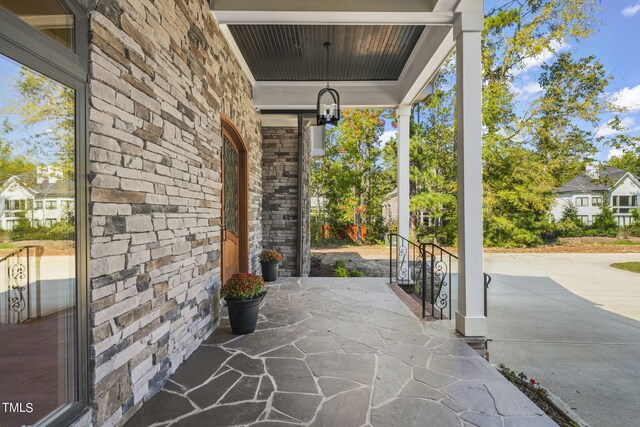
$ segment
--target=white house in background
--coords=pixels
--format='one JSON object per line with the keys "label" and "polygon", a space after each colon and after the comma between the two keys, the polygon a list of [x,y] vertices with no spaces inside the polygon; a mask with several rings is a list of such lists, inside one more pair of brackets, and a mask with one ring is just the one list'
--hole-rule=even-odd
{"label": "white house in background", "polygon": [[579,218],[587,224],[592,224],[593,220],[601,211],[601,206],[604,200],[612,209],[617,221],[620,226],[627,226],[632,223],[631,210],[635,208],[640,208],[640,177],[635,176],[628,172],[617,168],[607,167],[597,172],[578,176],[555,191],[557,195],[552,214],[556,221],[560,220],[566,205],[573,204],[577,209]]}
{"label": "white house in background", "polygon": [[18,214],[23,211],[33,226],[51,226],[65,218],[68,211],[73,211],[74,196],[74,184],[72,180],[64,179],[59,171],[49,169],[45,171],[38,170],[34,186],[27,183],[35,181],[26,174],[11,177],[0,184],[0,227],[4,230],[11,230],[19,220]]}

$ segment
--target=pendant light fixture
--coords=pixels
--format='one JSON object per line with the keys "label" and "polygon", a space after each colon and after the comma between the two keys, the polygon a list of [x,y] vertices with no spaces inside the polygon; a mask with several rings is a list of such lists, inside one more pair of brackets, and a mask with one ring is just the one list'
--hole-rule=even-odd
{"label": "pendant light fixture", "polygon": [[[336,125],[340,119],[340,98],[337,91],[329,86],[329,68],[330,50],[333,45],[329,42],[325,42],[324,45],[327,51],[326,75],[327,81],[326,87],[321,90],[318,94],[317,103],[317,125],[320,126],[328,124]],[[332,102],[328,104],[322,103],[322,98],[326,96],[330,98]]]}

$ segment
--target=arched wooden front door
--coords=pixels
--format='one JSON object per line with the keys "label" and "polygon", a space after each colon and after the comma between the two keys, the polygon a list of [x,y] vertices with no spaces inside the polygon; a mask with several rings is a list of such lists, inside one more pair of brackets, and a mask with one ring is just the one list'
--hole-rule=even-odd
{"label": "arched wooden front door", "polygon": [[223,186],[222,195],[222,277],[223,283],[236,272],[246,272],[248,268],[248,205],[247,152],[246,147],[239,133],[230,120],[222,118],[222,182]]}

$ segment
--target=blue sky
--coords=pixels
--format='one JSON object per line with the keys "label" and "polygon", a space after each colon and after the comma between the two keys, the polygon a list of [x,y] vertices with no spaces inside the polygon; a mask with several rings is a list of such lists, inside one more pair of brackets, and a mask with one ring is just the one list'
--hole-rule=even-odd
{"label": "blue sky", "polygon": [[[640,136],[640,0],[602,0],[601,11],[596,15],[599,22],[592,37],[580,41],[568,40],[562,45],[556,47],[558,52],[572,50],[578,58],[593,55],[604,65],[608,73],[614,76],[606,95],[617,105],[626,107],[629,111],[620,115],[624,125],[628,128],[628,134],[632,136]],[[553,52],[548,52],[539,58],[528,62],[513,84],[519,92],[518,99],[520,111],[524,111],[539,94],[540,89],[537,83],[541,65],[547,61],[553,61]],[[613,131],[605,125],[614,115],[609,114],[602,117],[602,122],[597,135],[610,135]],[[620,150],[602,147],[597,159],[604,161],[611,155],[617,154]],[[507,0],[485,0],[485,8],[487,12],[494,7],[504,4]],[[391,137],[395,136],[395,131],[391,128],[391,124],[387,122],[382,139],[385,143]]]}
{"label": "blue sky", "polygon": [[[610,0],[602,2],[601,9],[597,15],[598,23],[594,34],[589,38],[578,41],[569,39],[563,44],[556,47],[558,52],[570,50],[578,57],[593,55],[604,65],[608,73],[613,76],[613,80],[609,86],[607,96],[616,105],[627,108],[628,112],[621,114],[622,123],[627,127],[629,135],[640,137],[640,0]],[[526,69],[519,75],[514,84],[521,92],[518,99],[523,109],[540,93],[537,83],[541,63],[553,60],[553,52],[548,52],[536,61],[531,61],[525,65]],[[602,117],[602,123],[598,130],[598,135],[608,136],[613,132],[606,124],[614,115],[608,114]],[[609,147],[602,147],[597,159],[606,160],[609,156],[621,152]],[[502,4],[505,0],[486,0],[485,5],[486,9]]]}

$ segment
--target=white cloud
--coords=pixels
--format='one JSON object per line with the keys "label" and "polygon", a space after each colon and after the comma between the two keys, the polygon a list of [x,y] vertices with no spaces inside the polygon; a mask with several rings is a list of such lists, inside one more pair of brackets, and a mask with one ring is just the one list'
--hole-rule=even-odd
{"label": "white cloud", "polygon": [[524,100],[526,100],[539,93],[543,91],[543,89],[538,82],[530,81],[524,84],[521,88],[513,87],[518,97]]}
{"label": "white cloud", "polygon": [[630,88],[626,87],[614,93],[612,97],[612,101],[614,105],[627,109],[629,111],[640,111],[640,85]]}
{"label": "white cloud", "polygon": [[640,12],[640,2],[639,2],[635,4],[635,5],[624,8],[621,12],[623,16],[629,17],[633,16]]}
{"label": "white cloud", "polygon": [[[613,135],[620,132],[612,128],[609,123],[608,123],[598,129],[596,133],[596,137],[605,137]],[[626,129],[623,133],[630,131],[634,131],[639,128],[632,128],[635,123],[635,119],[632,117],[624,117],[620,122],[621,126]]]}
{"label": "white cloud", "polygon": [[621,157],[624,153],[624,152],[622,149],[614,148],[611,149],[610,149],[607,156],[607,160],[609,160],[615,157]]}
{"label": "white cloud", "polygon": [[379,139],[381,146],[385,146],[388,141],[397,136],[397,130],[390,130],[382,133]]}
{"label": "white cloud", "polygon": [[549,49],[546,49],[539,54],[532,57],[525,58],[516,72],[516,75],[539,67],[545,63],[550,59],[556,54],[560,52],[568,50],[571,46],[567,43],[563,41],[563,42],[552,41]]}

